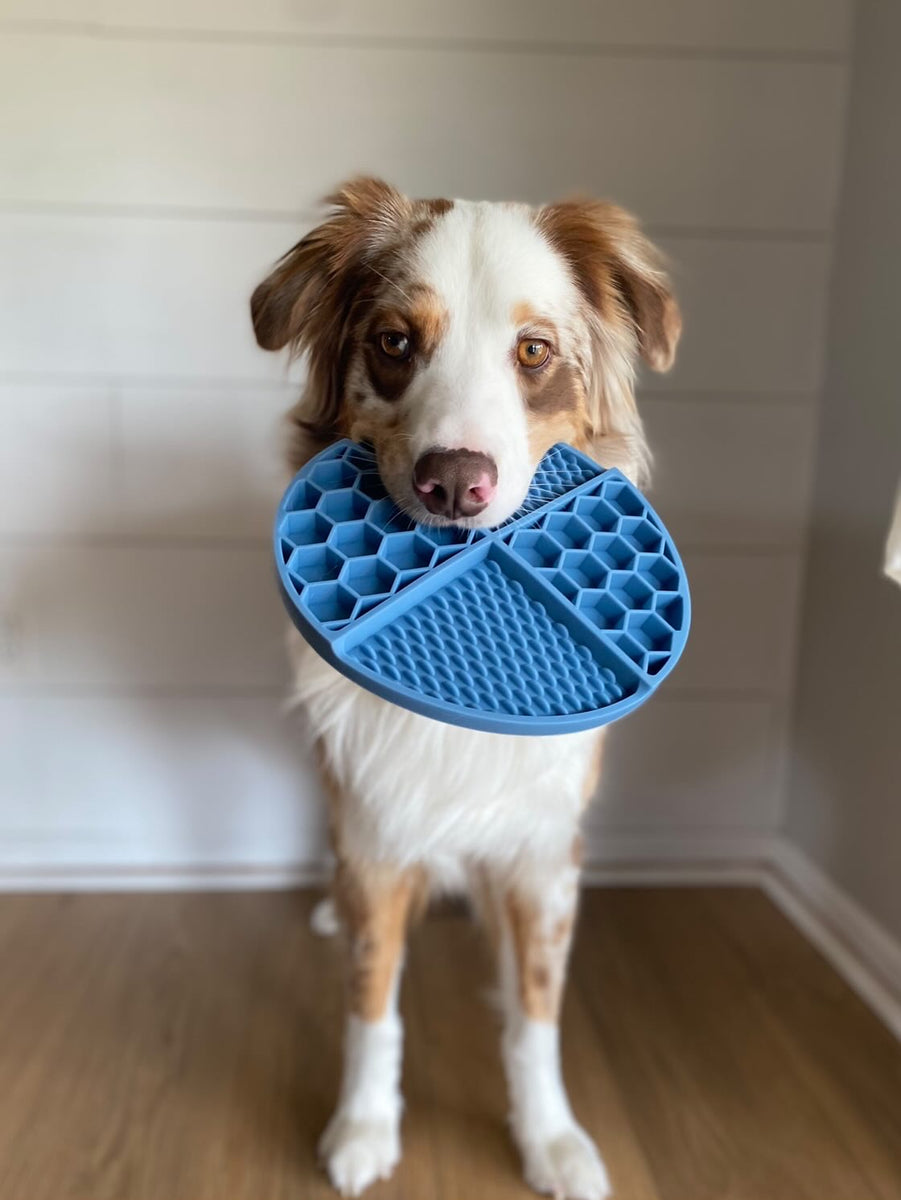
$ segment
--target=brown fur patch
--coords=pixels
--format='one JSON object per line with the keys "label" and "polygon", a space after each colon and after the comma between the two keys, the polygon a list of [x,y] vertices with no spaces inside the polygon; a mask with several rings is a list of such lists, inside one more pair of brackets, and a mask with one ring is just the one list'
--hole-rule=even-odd
{"label": "brown fur patch", "polygon": [[577,868],[581,869],[584,859],[584,838],[580,835],[576,835],[572,843],[570,856],[572,864]]}
{"label": "brown fur patch", "polygon": [[531,975],[531,979],[532,987],[540,993],[546,992],[551,987],[551,979],[550,972],[546,966],[542,964],[538,964],[532,968]]}
{"label": "brown fur patch", "polygon": [[316,742],[316,757],[329,802],[329,830],[337,864],[333,882],[333,895],[348,935],[350,952],[349,995],[351,1012],[365,1020],[377,1020],[384,1014],[396,973],[400,966],[406,931],[410,920],[421,913],[426,895],[426,878],[420,869],[397,870],[389,865],[363,862],[347,853],[343,825],[346,815],[343,790],[328,762],[322,743]]}
{"label": "brown fur patch", "polygon": [[556,922],[551,932],[549,940],[552,946],[559,947],[568,940],[572,927],[572,916],[570,915]]}
{"label": "brown fur patch", "polygon": [[520,301],[514,305],[511,311],[511,323],[518,328],[530,327],[536,324],[540,323],[540,316],[537,311],[526,301]]}
{"label": "brown fur patch", "polygon": [[414,213],[416,218],[409,230],[414,237],[420,237],[427,233],[435,226],[436,219],[448,212],[454,207],[454,202],[451,200],[435,198],[414,201]]}
{"label": "brown fur patch", "polygon": [[349,934],[351,955],[349,988],[351,1011],[363,1020],[376,1021],[384,1015],[401,958],[410,910],[420,886],[419,874],[413,871],[397,872],[387,867],[338,859],[334,885],[336,903]]}
{"label": "brown fur patch", "polygon": [[527,418],[530,460],[536,464],[548,449],[559,441],[569,442],[578,449],[586,448],[586,432],[584,423],[578,411],[565,411],[546,413],[529,413]]}
{"label": "brown fur patch", "polygon": [[518,369],[520,393],[526,406],[531,460],[536,463],[549,447],[558,441],[579,442],[587,439],[587,414],[585,390],[581,374],[573,364],[561,359],[558,354],[559,336],[556,327],[524,300],[513,306],[511,317],[523,338],[533,337],[547,341],[551,347],[552,357],[545,367],[534,371]]}
{"label": "brown fur patch", "polygon": [[660,253],[641,232],[633,217],[617,205],[598,201],[570,201],[544,207],[537,216],[538,228],[566,259],[583,294],[603,319],[614,326],[629,321],[643,358],[656,370],[665,371],[671,366],[681,328],[681,316],[671,292]]}
{"label": "brown fur patch", "polygon": [[412,340],[415,357],[428,361],[446,333],[450,316],[437,294],[431,287],[421,284],[410,284],[404,288],[406,303],[391,302],[377,309],[370,324],[370,335],[374,337],[379,331],[394,330],[409,334]]}
{"label": "brown fur patch", "polygon": [[414,374],[415,362],[413,358],[405,360],[396,360],[381,352],[376,339],[367,339],[364,346],[364,359],[369,380],[376,393],[383,399],[389,401],[396,401],[404,394]]}
{"label": "brown fur patch", "polygon": [[543,416],[560,413],[576,413],[584,406],[584,391],[578,371],[571,364],[552,359],[545,368],[536,371],[520,370],[520,389],[530,412]]}
{"label": "brown fur patch", "polygon": [[416,202],[418,207],[424,208],[431,216],[436,217],[442,216],[451,210],[454,206],[454,201],[446,198],[430,198],[420,200]]}
{"label": "brown fur patch", "polygon": [[[433,290],[427,286],[415,284],[405,288],[406,303],[392,302],[376,310],[364,339],[363,352],[368,375],[373,388],[384,399],[392,401],[399,399],[407,388],[418,365],[428,362],[446,332],[449,318],[446,310]],[[403,332],[411,339],[412,352],[408,360],[394,360],[379,349],[379,334],[388,331]]]}
{"label": "brown fur patch", "polygon": [[521,896],[512,890],[506,894],[505,903],[516,963],[520,1002],[524,1013],[529,1019],[552,1022],[558,1019],[565,977],[566,961],[575,913],[575,903],[572,911],[556,922],[549,932],[545,932],[543,917],[539,903]]}
{"label": "brown fur patch", "polygon": [[251,315],[258,342],[265,349],[279,349],[297,338],[313,355],[323,335],[334,334],[335,316],[343,316],[356,288],[348,286],[352,275],[361,272],[366,263],[371,262],[379,244],[391,240],[391,233],[409,219],[412,209],[411,202],[393,187],[377,179],[358,178],[351,180],[325,201],[332,207],[328,219],[305,236],[279,260],[271,274],[255,289],[251,301]]}
{"label": "brown fur patch", "polygon": [[416,353],[428,361],[446,334],[449,322],[449,314],[432,288],[422,285],[416,285],[410,292],[412,302],[407,312],[407,317],[414,334],[414,341]]}
{"label": "brown fur patch", "polygon": [[453,206],[453,201],[438,199],[413,201],[380,179],[360,177],[348,181],[326,200],[331,208],[328,219],[311,231],[277,263],[270,275],[256,288],[251,301],[251,315],[258,342],[263,348],[275,350],[287,345],[309,354],[309,381],[306,404],[292,415],[301,437],[308,432],[316,442],[326,443],[342,433],[344,383],[359,322],[394,270],[399,250],[420,235]]}

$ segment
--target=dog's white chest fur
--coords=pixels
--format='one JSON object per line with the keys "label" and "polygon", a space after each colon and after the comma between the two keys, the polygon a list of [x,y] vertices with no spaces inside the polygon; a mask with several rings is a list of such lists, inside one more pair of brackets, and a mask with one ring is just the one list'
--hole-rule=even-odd
{"label": "dog's white chest fur", "polygon": [[481,861],[512,866],[524,859],[568,852],[583,804],[582,793],[586,771],[598,736],[596,732],[540,738],[480,733],[424,718],[381,700],[341,676],[292,631],[291,649],[295,672],[295,695],[306,711],[342,791],[342,803],[354,806],[353,814],[342,813],[342,827],[369,859],[376,857],[401,865],[424,863],[439,885],[455,886],[468,866]]}

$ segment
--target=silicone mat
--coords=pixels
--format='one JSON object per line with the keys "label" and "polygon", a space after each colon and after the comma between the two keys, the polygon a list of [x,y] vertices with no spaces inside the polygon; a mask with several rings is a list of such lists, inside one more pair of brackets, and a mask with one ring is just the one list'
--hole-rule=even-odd
{"label": "silicone mat", "polygon": [[605,470],[573,448],[559,443],[541,461],[521,510],[493,531],[416,524],[386,495],[370,449],[346,440],[328,447],[297,474],[281,501],[274,525],[274,547],[282,595],[295,625],[321,656],[348,678],[385,699],[432,718],[480,730],[535,735],[573,732],[609,723],[641,705],[675,665],[686,643],[690,620],[690,595],[682,562],[662,522],[639,491],[618,470]]}

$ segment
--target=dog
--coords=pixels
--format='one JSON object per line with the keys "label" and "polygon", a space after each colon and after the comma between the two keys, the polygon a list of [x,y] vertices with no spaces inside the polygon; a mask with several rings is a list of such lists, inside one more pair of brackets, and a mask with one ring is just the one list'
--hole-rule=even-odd
{"label": "dog", "polygon": [[[260,347],[306,355],[309,370],[302,397],[289,416],[291,468],[295,471],[314,453],[342,435],[372,445],[383,484],[399,507],[416,521],[473,528],[498,526],[523,504],[536,464],[555,442],[566,441],[641,484],[647,480],[649,453],[633,392],[638,357],[660,372],[672,364],[682,322],[660,255],[627,212],[605,201],[573,200],[537,208],[511,203],[411,199],[377,178],[355,178],[330,197],[328,217],[286,253],[251,296],[252,321]],[[578,895],[581,817],[600,777],[602,736],[598,731],[539,738],[486,734],[439,723],[391,705],[339,675],[295,634],[292,647],[296,694],[311,722],[330,808],[330,826],[336,865],[332,895],[349,943],[349,996],[343,1076],[336,1110],[320,1141],[320,1156],[337,1191],[353,1196],[392,1171],[400,1157],[402,1027],[396,1001],[408,922],[431,893],[464,892],[483,921],[496,946],[503,1014],[502,1053],[509,1091],[510,1121],[528,1183],[538,1191],[569,1200],[599,1200],[610,1192],[599,1151],[572,1114],[560,1069],[558,1019]]]}

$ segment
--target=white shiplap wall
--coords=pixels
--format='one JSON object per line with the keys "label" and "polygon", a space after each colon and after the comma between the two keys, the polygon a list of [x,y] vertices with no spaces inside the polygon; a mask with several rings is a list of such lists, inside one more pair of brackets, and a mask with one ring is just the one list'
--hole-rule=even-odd
{"label": "white shiplap wall", "polygon": [[644,409],[659,465],[654,498],[684,550],[695,592],[695,631],[683,664],[657,700],[615,732],[606,801],[593,815],[595,856],[609,860],[671,846],[722,854],[775,828],[786,707],[792,686],[796,606],[842,135],[848,22],[847,0],[641,0],[462,2],[275,0],[2,0],[0,17],[0,878],[63,880],[66,872],[282,872],[320,860],[322,820],[301,731],[283,716],[282,616],[271,579],[265,535],[280,482],[276,418],[293,393],[280,364],[254,347],[247,316],[247,295],[270,261],[294,241],[316,198],[347,173],[373,169],[414,193],[547,199],[578,189],[608,195],[635,209],[673,258],[688,331],[673,375],[645,380]]}

